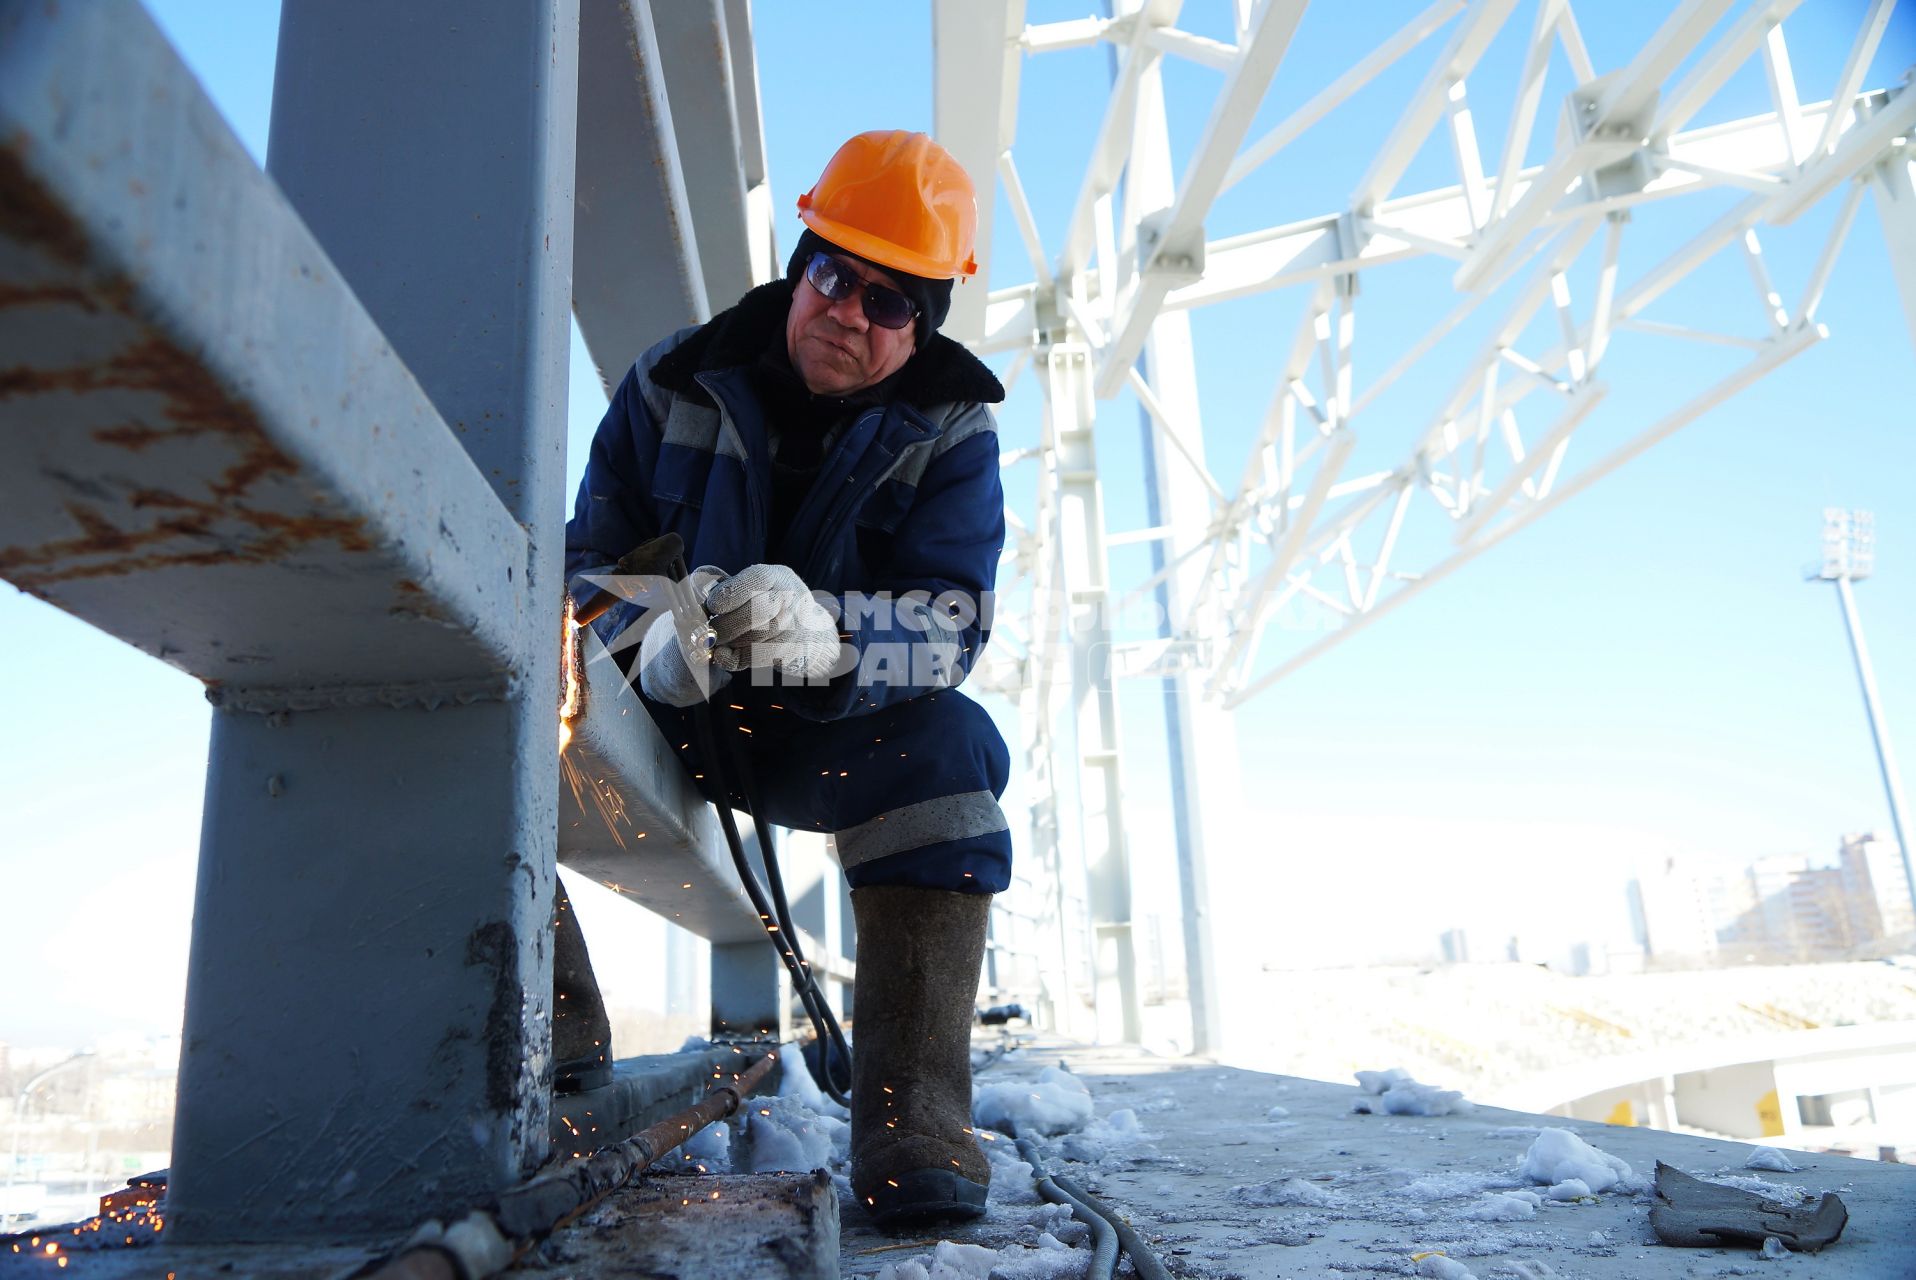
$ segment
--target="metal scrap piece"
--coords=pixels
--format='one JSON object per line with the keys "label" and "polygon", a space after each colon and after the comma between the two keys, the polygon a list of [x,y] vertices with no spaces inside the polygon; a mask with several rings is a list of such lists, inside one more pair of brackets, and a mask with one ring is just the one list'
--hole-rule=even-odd
{"label": "metal scrap piece", "polygon": [[1663,1244],[1686,1247],[1721,1247],[1727,1243],[1744,1243],[1760,1248],[1767,1237],[1775,1237],[1792,1250],[1810,1253],[1838,1240],[1848,1221],[1847,1208],[1836,1194],[1828,1193],[1794,1206],[1780,1204],[1755,1193],[1701,1181],[1658,1160],[1655,1172],[1655,1200],[1650,1213],[1651,1226]]}

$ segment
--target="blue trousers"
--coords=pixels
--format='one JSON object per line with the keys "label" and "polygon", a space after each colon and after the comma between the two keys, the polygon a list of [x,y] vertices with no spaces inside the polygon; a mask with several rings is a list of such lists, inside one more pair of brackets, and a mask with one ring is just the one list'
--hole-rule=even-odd
{"label": "blue trousers", "polygon": [[[740,741],[764,819],[783,828],[830,832],[850,886],[908,886],[980,893],[1002,892],[1010,883],[1011,843],[1008,823],[999,803],[1009,776],[1009,752],[995,725],[979,705],[953,689],[924,695],[868,715],[823,722],[806,719],[780,705],[777,688],[726,688],[713,697],[719,732]],[[733,792],[722,800],[709,762],[703,758],[689,712],[644,699],[648,709],[710,801],[746,808],[732,757],[724,761]]]}

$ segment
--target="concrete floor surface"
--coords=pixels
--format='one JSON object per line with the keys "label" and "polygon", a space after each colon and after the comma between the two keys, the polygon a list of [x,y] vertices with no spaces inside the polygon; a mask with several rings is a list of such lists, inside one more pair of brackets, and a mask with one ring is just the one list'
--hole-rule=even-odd
{"label": "concrete floor surface", "polygon": [[[1108,1146],[1052,1142],[1048,1162],[1126,1214],[1176,1276],[1214,1280],[1419,1274],[1416,1255],[1440,1251],[1484,1280],[1642,1280],[1740,1275],[1885,1280],[1916,1279],[1916,1168],[1833,1156],[1796,1156],[1799,1173],[1757,1173],[1741,1168],[1752,1148],[1745,1144],[1484,1108],[1466,1114],[1431,1117],[1353,1114],[1360,1088],[1147,1056],[1133,1047],[1091,1048],[1038,1040],[1016,1050],[979,1075],[979,1083],[1035,1079],[1044,1067],[1064,1064],[1088,1085],[1099,1117],[1134,1110],[1148,1138]],[[1739,1175],[1840,1194],[1851,1216],[1842,1240],[1822,1252],[1770,1261],[1752,1249],[1681,1249],[1662,1246],[1649,1228],[1649,1194],[1604,1194],[1594,1203],[1546,1204],[1525,1220],[1486,1221],[1499,1180],[1514,1187],[1524,1154],[1543,1127],[1568,1128],[1648,1179],[1659,1159],[1697,1176]],[[848,1203],[842,1206],[842,1269],[845,1276],[875,1277],[887,1263],[922,1255],[938,1238],[1000,1247],[1020,1234],[1003,1212],[947,1233],[897,1236],[878,1232]],[[1274,1105],[1289,1115],[1266,1119]]]}

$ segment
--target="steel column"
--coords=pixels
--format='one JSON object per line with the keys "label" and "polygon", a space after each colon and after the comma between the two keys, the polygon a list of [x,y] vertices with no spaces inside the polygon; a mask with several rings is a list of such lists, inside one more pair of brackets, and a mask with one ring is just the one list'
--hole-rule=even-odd
{"label": "steel column", "polygon": [[[372,0],[290,0],[283,10],[270,151],[272,173],[531,542],[525,562],[495,566],[502,582],[524,574],[520,620],[537,642],[501,697],[433,710],[361,700],[346,685],[312,690],[295,706],[260,696],[215,713],[196,906],[168,1214],[188,1239],[269,1239],[388,1231],[461,1208],[525,1176],[546,1157],[549,1096],[550,917],[555,875],[560,544],[571,243],[577,16],[572,0],[517,3],[476,24],[457,0],[394,7]],[[389,407],[371,400],[356,406],[376,455]],[[309,393],[323,403],[351,391],[319,383]]]}
{"label": "steel column", "polygon": [[1858,676],[1906,879],[1911,895],[1912,907],[1916,909],[1916,862],[1907,839],[1904,818],[1905,807],[1899,771],[1878,697],[1874,676],[1849,578],[1845,575],[1834,580]]}
{"label": "steel column", "polygon": [[[1889,261],[1912,341],[1916,343],[1916,179],[1916,149],[1905,141],[1874,169],[1871,180],[1879,220],[1888,250]],[[1916,92],[1905,86],[1904,93]]]}
{"label": "steel column", "polygon": [[1104,514],[1093,431],[1095,419],[1090,351],[1080,343],[1057,343],[1045,353],[1045,431],[1057,455],[1059,504],[1057,516],[1069,628],[1073,704],[1077,735],[1079,791],[1090,909],[1095,936],[1095,985],[1099,1038],[1136,1042],[1142,1033],[1133,939],[1131,885],[1121,777]]}
{"label": "steel column", "polygon": [[[1181,670],[1162,679],[1169,772],[1182,916],[1181,924],[1193,1054],[1215,1054],[1223,1047],[1224,1003],[1212,944],[1219,923],[1209,885],[1207,831],[1235,831],[1241,817],[1242,784],[1234,713],[1202,698],[1199,672]],[[1162,312],[1149,329],[1140,369],[1155,400],[1193,457],[1187,459],[1174,449],[1148,409],[1140,408],[1148,527],[1170,527],[1172,537],[1151,543],[1154,577],[1170,562],[1182,562],[1182,569],[1165,577],[1155,592],[1160,637],[1179,638],[1179,622],[1199,596],[1207,561],[1197,552],[1205,543],[1214,512],[1211,494],[1194,464],[1204,459],[1203,430],[1189,315]],[[1140,76],[1125,193],[1127,226],[1135,226],[1143,213],[1169,206],[1175,194],[1160,66],[1152,65]]]}

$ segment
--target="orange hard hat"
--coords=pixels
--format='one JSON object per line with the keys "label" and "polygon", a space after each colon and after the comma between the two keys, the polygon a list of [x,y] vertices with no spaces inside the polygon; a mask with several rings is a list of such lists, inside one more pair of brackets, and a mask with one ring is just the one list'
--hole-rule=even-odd
{"label": "orange hard hat", "polygon": [[973,183],[952,155],[926,134],[904,131],[869,131],[850,138],[831,158],[812,190],[797,199],[800,217],[813,231],[843,249],[875,263],[923,278],[946,279],[975,274],[977,266],[972,255],[977,218]]}

